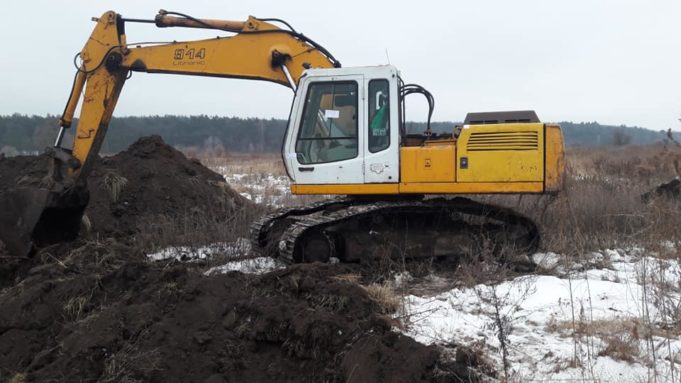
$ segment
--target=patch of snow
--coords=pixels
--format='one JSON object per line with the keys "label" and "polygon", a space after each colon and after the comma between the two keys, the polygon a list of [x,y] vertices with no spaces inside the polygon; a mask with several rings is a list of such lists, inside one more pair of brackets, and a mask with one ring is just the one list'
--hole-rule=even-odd
{"label": "patch of snow", "polygon": [[396,286],[403,286],[407,284],[414,279],[412,275],[407,271],[403,271],[405,272],[401,272],[394,274],[393,279],[394,277],[394,282]]}
{"label": "patch of snow", "polygon": [[249,274],[261,274],[286,267],[283,263],[279,262],[272,258],[268,257],[260,257],[256,258],[246,259],[232,261],[220,266],[212,267],[203,274],[208,275],[227,273],[232,271],[236,271]]}
{"label": "patch of snow", "polygon": [[226,273],[232,271],[236,271],[253,274],[260,274],[286,267],[283,263],[268,257],[246,258],[251,250],[251,244],[246,238],[240,238],[234,242],[224,243],[219,243],[198,247],[181,246],[183,247],[170,247],[157,252],[146,255],[149,259],[157,261],[174,259],[179,261],[190,262],[201,260],[210,259],[218,256],[222,258],[237,258],[222,265],[212,267],[203,274],[208,275]]}
{"label": "patch of snow", "polygon": [[[604,334],[578,332],[574,329],[605,321],[620,323],[620,329],[613,325],[613,336],[628,336],[632,330],[621,323],[648,323],[652,326],[675,321],[653,304],[655,286],[668,285],[670,290],[664,294],[671,303],[681,304],[681,267],[677,261],[663,260],[641,255],[643,249],[623,250],[606,250],[593,259],[610,260],[612,268],[593,268],[561,277],[544,275],[523,276],[495,285],[479,285],[472,288],[456,288],[435,296],[423,297],[411,295],[406,298],[406,334],[425,344],[458,344],[472,346],[482,344],[502,372],[501,343],[498,338],[498,318],[502,318],[502,327],[508,335],[507,343],[512,376],[522,381],[534,380],[541,381],[571,380],[588,381],[648,381],[652,373],[657,372],[657,382],[666,381],[671,375],[670,359],[676,362],[675,376],[679,376],[678,359],[681,354],[681,339],[674,337],[670,340],[654,335],[651,342],[656,346],[655,370],[651,371],[653,357],[643,336],[632,341],[638,346],[639,355],[632,355],[633,363],[613,359],[604,352],[609,341]],[[543,262],[549,268],[557,266],[562,256],[553,253],[535,254],[534,260]],[[570,363],[577,357],[577,367]]]}
{"label": "patch of snow", "polygon": [[174,247],[169,247],[147,255],[149,259],[156,261],[173,259],[181,261],[193,261],[207,259],[218,255],[232,257],[245,256],[251,251],[251,242],[244,238],[240,238],[233,242],[223,243],[217,243],[199,247],[184,246]]}
{"label": "patch of snow", "polygon": [[532,260],[539,268],[547,270],[551,270],[555,268],[563,262],[564,262],[564,257],[552,252],[546,253],[536,253],[532,256]]}
{"label": "patch of snow", "polygon": [[286,176],[276,176],[272,174],[261,174],[257,173],[251,174],[224,174],[225,169],[216,168],[216,170],[222,173],[225,180],[231,187],[237,191],[244,197],[259,204],[265,204],[275,207],[279,207],[283,206],[285,201],[291,198],[290,185],[290,179]]}

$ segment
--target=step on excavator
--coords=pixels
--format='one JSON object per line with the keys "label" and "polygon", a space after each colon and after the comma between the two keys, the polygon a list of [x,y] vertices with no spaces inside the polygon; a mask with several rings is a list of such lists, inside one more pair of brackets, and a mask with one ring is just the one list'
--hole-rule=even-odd
{"label": "step on excavator", "polygon": [[[121,89],[132,72],[176,74],[271,81],[292,88],[294,96],[281,156],[294,194],[338,196],[308,205],[278,210],[259,219],[251,227],[254,252],[292,262],[354,261],[377,253],[377,249],[407,257],[458,256],[488,248],[527,253],[537,249],[540,234],[532,220],[507,208],[478,202],[456,195],[508,193],[513,194],[551,194],[561,190],[564,170],[563,139],[559,125],[541,123],[534,111],[469,113],[462,124],[445,133],[434,133],[430,127],[435,98],[424,87],[404,81],[396,68],[392,65],[344,68],[329,51],[282,20],[250,17],[244,22],[194,18],[189,15],[161,10],[154,19],[127,19],[110,10],[94,20],[97,24],[81,52],[74,59],[77,70],[54,147],[48,148],[51,164],[47,178],[12,189],[0,202],[0,238],[12,253],[25,257],[44,245],[77,237],[88,201],[87,178],[103,141]],[[228,32],[229,36],[193,41],[141,44],[126,43],[125,23],[151,23],[162,28],[200,28]],[[415,135],[406,130],[407,95],[424,96],[429,106],[426,131]],[[70,129],[78,103],[82,105],[71,148],[62,147],[65,130]]]}

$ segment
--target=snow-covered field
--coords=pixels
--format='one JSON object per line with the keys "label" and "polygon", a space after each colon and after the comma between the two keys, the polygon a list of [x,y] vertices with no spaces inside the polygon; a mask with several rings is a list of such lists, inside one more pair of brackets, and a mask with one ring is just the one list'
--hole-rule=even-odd
{"label": "snow-covered field", "polygon": [[222,173],[226,181],[229,185],[243,196],[259,204],[264,204],[276,207],[284,206],[287,201],[291,199],[290,184],[288,177],[284,175],[264,174],[228,174]]}
{"label": "snow-covered field", "polygon": [[535,260],[548,257],[553,270],[545,270],[547,275],[526,275],[495,285],[479,285],[469,288],[458,288],[433,296],[407,296],[405,300],[406,333],[424,344],[464,345],[483,350],[502,374],[504,369],[503,352],[499,329],[503,330],[507,355],[508,376],[514,381],[564,382],[569,381],[627,382],[680,381],[681,337],[664,329],[672,326],[672,310],[681,304],[679,289],[681,273],[678,262],[661,260],[644,254],[640,249],[623,250],[609,250],[590,258],[601,267],[574,265],[568,270],[562,269],[567,263],[555,254],[535,254]]}

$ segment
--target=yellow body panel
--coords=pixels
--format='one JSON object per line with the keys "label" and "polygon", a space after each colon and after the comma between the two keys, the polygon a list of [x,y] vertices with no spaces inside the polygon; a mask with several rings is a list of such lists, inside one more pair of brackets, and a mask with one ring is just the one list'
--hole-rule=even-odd
{"label": "yellow body panel", "polygon": [[512,123],[510,124],[476,125],[462,130],[457,145],[457,182],[542,182],[544,175],[544,123]]}
{"label": "yellow body panel", "polygon": [[565,165],[564,147],[562,133],[559,126],[554,124],[546,124],[546,139],[545,184],[545,188],[547,192],[557,192],[562,190]]}
{"label": "yellow body panel", "polygon": [[543,182],[496,182],[470,183],[399,183],[399,192],[406,194],[484,194],[507,193],[542,193],[544,188]]}
{"label": "yellow body panel", "polygon": [[544,189],[543,182],[510,182],[488,183],[428,183],[423,182],[419,183],[368,184],[337,184],[311,185],[291,184],[291,190],[293,194],[304,195],[372,195],[407,194],[478,194],[509,193],[541,193]]}
{"label": "yellow body panel", "polygon": [[[292,185],[291,189],[294,194],[361,195],[377,194],[483,194],[506,193],[534,193],[555,192],[561,190],[565,163],[562,133],[558,125],[546,125],[539,123],[512,123],[514,124],[476,125],[463,130],[458,140],[427,141],[423,146],[400,147],[400,181],[388,184],[360,184]],[[461,160],[465,156],[468,168],[461,169]]]}
{"label": "yellow body panel", "polygon": [[420,147],[402,147],[400,150],[400,181],[407,183],[417,183],[421,182],[425,183],[436,182],[455,182],[456,159],[455,156],[455,146],[454,141],[440,145],[431,145]]}

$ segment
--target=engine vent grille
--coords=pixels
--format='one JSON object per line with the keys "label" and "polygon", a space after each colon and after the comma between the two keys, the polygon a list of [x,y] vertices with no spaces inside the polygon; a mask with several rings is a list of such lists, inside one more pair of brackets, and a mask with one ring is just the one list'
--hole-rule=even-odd
{"label": "engine vent grille", "polygon": [[512,150],[538,150],[538,132],[534,131],[518,131],[514,132],[508,131],[503,132],[476,132],[472,133],[468,141],[467,146],[467,151],[489,151]]}

